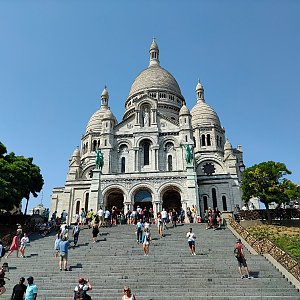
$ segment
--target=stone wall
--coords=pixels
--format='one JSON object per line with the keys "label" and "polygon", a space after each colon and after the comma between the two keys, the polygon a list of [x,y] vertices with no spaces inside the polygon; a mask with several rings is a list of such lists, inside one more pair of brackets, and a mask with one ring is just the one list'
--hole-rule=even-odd
{"label": "stone wall", "polygon": [[229,218],[230,225],[237,233],[251,245],[253,249],[261,255],[268,253],[289,272],[300,282],[300,264],[287,253],[269,240],[265,238],[258,240],[248,231],[242,226],[231,218]]}

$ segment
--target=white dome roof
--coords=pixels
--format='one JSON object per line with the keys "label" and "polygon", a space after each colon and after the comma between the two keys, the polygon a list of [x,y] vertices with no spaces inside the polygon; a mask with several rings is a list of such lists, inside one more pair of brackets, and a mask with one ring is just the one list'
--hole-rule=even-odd
{"label": "white dome roof", "polygon": [[186,105],[184,104],[181,108],[179,112],[179,116],[184,115],[190,115],[190,112]]}
{"label": "white dome roof", "polygon": [[86,132],[89,132],[90,130],[95,131],[100,131],[102,127],[102,121],[105,117],[107,120],[107,118],[111,119],[111,118],[115,119],[114,115],[112,113],[109,108],[110,107],[105,106],[101,106],[100,109],[95,112],[90,119],[88,123],[86,128]]}
{"label": "white dome roof", "polygon": [[224,145],[224,149],[225,151],[228,150],[232,150],[232,146],[228,139],[227,139]]}
{"label": "white dome roof", "polygon": [[80,156],[80,152],[78,148],[75,148],[75,149],[72,156],[75,157],[79,157]]}
{"label": "white dome roof", "polygon": [[168,91],[174,94],[182,97],[180,88],[175,78],[167,71],[158,65],[153,65],[144,70],[137,76],[132,85],[129,94],[128,98],[137,93],[142,91],[153,90],[160,91],[158,90],[164,91]]}
{"label": "white dome roof", "polygon": [[198,101],[196,105],[192,108],[191,112],[192,118],[192,124],[193,128],[199,126],[204,126],[215,125],[221,127],[221,124],[219,118],[217,114],[213,109],[212,107],[211,107],[203,101]]}

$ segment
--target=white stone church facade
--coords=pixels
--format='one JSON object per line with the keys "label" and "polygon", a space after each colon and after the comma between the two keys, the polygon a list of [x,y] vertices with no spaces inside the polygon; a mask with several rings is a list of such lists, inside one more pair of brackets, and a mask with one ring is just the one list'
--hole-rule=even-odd
{"label": "white stone church facade", "polygon": [[[243,156],[241,145],[234,149],[225,137],[225,131],[216,112],[204,100],[204,89],[199,81],[196,87],[196,103],[190,112],[177,82],[171,74],[160,66],[158,45],[154,40],[150,47],[150,65],[135,78],[125,103],[125,112],[121,122],[117,121],[110,109],[108,92],[105,87],[101,96],[101,107],[91,116],[81,140],[81,146],[75,150],[69,161],[69,169],[64,187],[54,188],[51,199],[51,210],[61,212],[64,208],[71,217],[82,208],[98,210],[100,206],[108,208],[115,206],[124,212],[138,205],[152,207],[155,214],[163,208],[167,209],[183,207],[184,210],[194,205],[202,212],[209,207],[217,207],[224,211],[232,211],[236,203],[241,205],[241,166],[243,166]],[[102,171],[95,168],[96,149],[101,149],[104,156],[104,165]],[[185,145],[189,145],[193,151],[193,161],[188,164],[185,159]]]}

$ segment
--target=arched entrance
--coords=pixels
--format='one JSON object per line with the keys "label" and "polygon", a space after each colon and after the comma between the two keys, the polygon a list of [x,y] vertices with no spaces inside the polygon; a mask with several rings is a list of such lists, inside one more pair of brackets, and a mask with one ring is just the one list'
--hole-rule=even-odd
{"label": "arched entrance", "polygon": [[141,208],[145,208],[145,206],[148,210],[153,207],[152,202],[152,196],[150,192],[151,191],[145,190],[139,190],[134,196],[134,207],[136,210],[137,206],[140,206]]}
{"label": "arched entrance", "polygon": [[182,207],[180,194],[177,190],[173,189],[169,189],[165,191],[162,198],[162,208],[165,208],[167,212],[168,211],[174,209],[177,211]]}
{"label": "arched entrance", "polygon": [[109,210],[111,210],[114,205],[116,207],[118,212],[123,212],[124,208],[124,198],[123,193],[122,191],[118,189],[115,189],[108,192],[105,203],[105,208]]}

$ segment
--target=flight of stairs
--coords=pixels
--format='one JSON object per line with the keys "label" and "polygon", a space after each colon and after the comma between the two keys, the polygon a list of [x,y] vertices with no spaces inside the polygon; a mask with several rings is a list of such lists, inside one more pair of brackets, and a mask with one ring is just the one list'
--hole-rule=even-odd
{"label": "flight of stairs", "polygon": [[[16,252],[7,259],[3,258],[1,264],[5,261],[9,262],[10,272],[6,275],[12,279],[6,283],[7,292],[0,296],[1,300],[8,300],[14,286],[22,275],[26,278],[32,275],[39,289],[38,299],[49,300],[62,300],[73,299],[73,291],[80,277],[89,278],[93,286],[93,290],[89,292],[93,300],[104,299],[121,299],[124,285],[128,285],[139,300],[162,299],[269,299],[300,299],[300,294],[263,256],[253,255],[246,251],[248,266],[253,279],[241,279],[237,269],[237,262],[232,250],[236,239],[229,229],[221,230],[205,230],[204,224],[187,224],[165,230],[165,238],[158,238],[156,225],[151,226],[152,239],[149,256],[144,256],[142,246],[136,242],[134,225],[120,225],[109,228],[101,228],[97,243],[92,244],[92,231],[86,227],[80,232],[79,247],[71,248],[69,252],[69,262],[70,272],[60,271],[58,265],[58,258],[54,258],[54,235],[43,237],[36,235],[31,235],[31,243],[26,250],[27,258],[16,258]],[[191,226],[197,238],[196,247],[197,256],[191,256],[185,236]]]}

